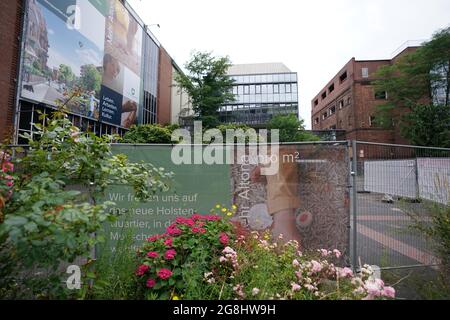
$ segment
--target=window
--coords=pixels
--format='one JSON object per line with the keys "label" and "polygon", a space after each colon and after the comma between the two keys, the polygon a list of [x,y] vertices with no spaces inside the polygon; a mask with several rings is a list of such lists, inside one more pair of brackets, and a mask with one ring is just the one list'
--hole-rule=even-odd
{"label": "window", "polygon": [[336,108],[337,107],[333,106],[328,110],[330,111],[330,115],[332,115],[336,113]]}
{"label": "window", "polygon": [[349,97],[348,96],[346,105],[349,106],[351,103],[351,97]]}
{"label": "window", "polygon": [[345,71],[342,75],[341,73],[340,79],[341,84],[343,82],[347,79],[347,71]]}
{"label": "window", "polygon": [[321,96],[322,98],[323,101],[325,99],[327,95],[326,91],[324,92],[323,92]]}
{"label": "window", "polygon": [[370,127],[374,127],[375,125],[375,118],[374,116],[370,116],[369,119],[369,125]]}
{"label": "window", "polygon": [[279,92],[279,86],[280,85],[276,84],[274,86],[273,92],[276,94],[280,93]]}
{"label": "window", "polygon": [[320,101],[316,100],[314,102],[314,106],[317,106],[319,102]]}
{"label": "window", "polygon": [[238,89],[238,94],[241,95],[244,93],[244,89],[243,86],[239,86]]}
{"label": "window", "polygon": [[261,94],[261,85],[256,85],[255,90],[256,94]]}
{"label": "window", "polygon": [[244,94],[247,95],[250,93],[250,89],[248,85],[246,86],[244,86]]}
{"label": "window", "polygon": [[377,91],[379,92],[375,92],[375,99],[380,100],[386,100],[387,98],[387,92],[385,91]]}
{"label": "window", "polygon": [[255,85],[251,85],[250,88],[250,94],[253,95],[255,94]]}
{"label": "window", "polygon": [[286,90],[285,84],[280,84],[279,86],[280,92],[281,94],[285,94]]}
{"label": "window", "polygon": [[236,95],[238,94],[238,87],[237,86],[233,86],[233,94]]}
{"label": "window", "polygon": [[334,82],[333,84],[331,84],[328,88],[329,93],[333,92],[335,88],[334,86]]}
{"label": "window", "polygon": [[368,78],[369,76],[369,69],[367,68],[362,68],[362,77],[364,78]]}
{"label": "window", "polygon": [[296,83],[295,83],[293,84],[292,85],[292,93],[297,93],[298,91],[298,87]]}
{"label": "window", "polygon": [[286,93],[291,93],[292,91],[291,84],[286,84]]}
{"label": "window", "polygon": [[314,123],[317,124],[319,123],[319,118],[317,118],[319,117],[315,118]]}
{"label": "window", "polygon": [[344,100],[340,100],[339,103],[339,109],[342,109],[344,106]]}
{"label": "window", "polygon": [[326,119],[328,116],[328,112],[326,112],[322,114],[322,119]]}

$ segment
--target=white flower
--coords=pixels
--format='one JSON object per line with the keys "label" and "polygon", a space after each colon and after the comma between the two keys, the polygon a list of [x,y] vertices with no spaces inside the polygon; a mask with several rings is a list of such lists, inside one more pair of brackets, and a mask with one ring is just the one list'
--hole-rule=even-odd
{"label": "white flower", "polygon": [[255,296],[259,294],[260,290],[261,289],[255,288],[253,288],[252,291],[252,295]]}

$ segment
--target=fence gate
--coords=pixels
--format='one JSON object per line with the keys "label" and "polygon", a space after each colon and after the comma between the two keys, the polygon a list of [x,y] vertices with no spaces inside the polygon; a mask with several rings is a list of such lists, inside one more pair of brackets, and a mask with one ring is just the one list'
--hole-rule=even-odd
{"label": "fence gate", "polygon": [[353,141],[351,145],[352,167],[352,215],[351,220],[352,230],[351,234],[352,262],[354,266],[359,267],[360,262],[378,266],[382,269],[396,269],[439,265],[439,259],[433,254],[432,245],[423,235],[413,228],[414,223],[425,224],[430,224],[433,211],[438,206],[447,206],[450,201],[450,149],[430,148],[398,145],[380,144],[365,142]]}

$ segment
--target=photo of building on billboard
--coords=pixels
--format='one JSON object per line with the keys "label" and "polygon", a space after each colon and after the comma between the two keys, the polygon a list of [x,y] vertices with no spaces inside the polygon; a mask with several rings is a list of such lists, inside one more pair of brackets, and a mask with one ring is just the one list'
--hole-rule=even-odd
{"label": "photo of building on billboard", "polygon": [[136,123],[140,98],[141,82],[140,76],[142,41],[143,31],[136,21],[118,0],[29,0],[26,29],[25,48],[23,59],[21,97],[56,107],[58,101],[63,101],[67,99],[66,93],[76,88],[81,88],[82,94],[71,100],[67,106],[70,112],[127,128]]}

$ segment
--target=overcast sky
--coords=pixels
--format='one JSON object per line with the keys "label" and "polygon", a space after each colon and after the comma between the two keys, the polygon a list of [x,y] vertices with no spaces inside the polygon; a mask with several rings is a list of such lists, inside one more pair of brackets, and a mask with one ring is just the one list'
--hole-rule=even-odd
{"label": "overcast sky", "polygon": [[162,0],[158,1],[146,0],[127,0],[147,24],[160,24],[161,28],[151,27],[152,31],[181,68],[189,58],[192,50],[211,51],[216,55],[229,56],[233,63],[283,62],[286,66],[299,74],[299,101],[300,114],[309,129],[311,125],[310,101],[344,65],[353,57],[357,59],[384,59],[391,58],[393,52],[407,40],[428,40],[436,30],[450,25],[450,0],[271,0]]}

